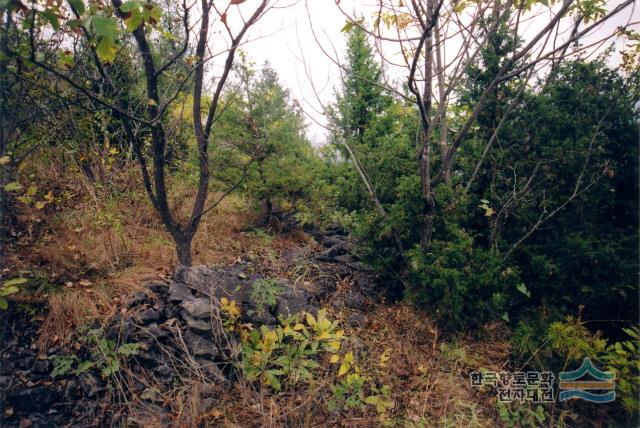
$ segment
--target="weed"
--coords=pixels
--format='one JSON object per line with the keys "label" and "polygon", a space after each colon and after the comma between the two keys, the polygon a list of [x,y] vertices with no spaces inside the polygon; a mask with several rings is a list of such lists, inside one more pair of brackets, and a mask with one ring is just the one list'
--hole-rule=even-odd
{"label": "weed", "polygon": [[500,419],[504,422],[507,427],[516,427],[516,426],[524,428],[529,427],[537,427],[544,426],[548,416],[548,414],[543,405],[539,404],[534,408],[530,407],[523,403],[508,404],[500,402],[499,401],[497,405]]}
{"label": "weed", "polygon": [[283,382],[294,384],[303,381],[310,381],[313,377],[312,371],[318,368],[319,364],[316,360],[321,353],[335,353],[339,351],[341,342],[344,338],[344,332],[337,329],[337,322],[328,320],[323,311],[319,311],[317,317],[307,313],[303,322],[298,315],[287,318],[281,318],[278,326],[273,329],[263,326],[258,330],[253,330],[243,342],[242,362],[245,374],[249,380],[259,380],[264,384],[268,385],[276,391],[280,390]]}
{"label": "weed", "polygon": [[84,345],[90,347],[91,358],[86,360],[79,359],[76,355],[66,356],[55,356],[53,360],[54,362],[54,367],[52,371],[52,377],[62,376],[71,373],[77,376],[82,373],[92,369],[99,370],[103,378],[109,378],[120,370],[122,362],[128,358],[138,354],[143,345],[136,343],[127,343],[118,346],[114,341],[105,338],[101,329],[91,329],[81,336],[79,342]]}
{"label": "weed", "polygon": [[18,286],[26,283],[29,281],[25,278],[18,278],[14,278],[3,282],[0,288],[0,310],[8,310],[8,302],[6,298],[7,297],[20,291]]}
{"label": "weed", "polygon": [[258,312],[264,312],[266,308],[275,306],[279,295],[284,291],[282,286],[277,280],[264,278],[256,280],[251,286],[250,296],[254,304],[256,305]]}

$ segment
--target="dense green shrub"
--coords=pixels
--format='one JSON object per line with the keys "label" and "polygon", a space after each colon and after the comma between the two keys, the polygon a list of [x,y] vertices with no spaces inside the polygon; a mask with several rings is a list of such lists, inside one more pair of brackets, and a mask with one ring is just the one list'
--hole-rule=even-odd
{"label": "dense green shrub", "polygon": [[[421,307],[428,309],[448,325],[458,327],[481,324],[501,316],[508,321],[508,308],[525,297],[526,288],[522,288],[519,281],[520,276],[517,268],[504,267],[499,257],[492,251],[474,247],[473,238],[465,231],[454,225],[448,225],[447,240],[435,240],[430,248],[430,252],[426,254],[417,246],[408,252],[410,268],[410,279],[407,293],[410,300]],[[518,292],[518,285],[524,291]]]}

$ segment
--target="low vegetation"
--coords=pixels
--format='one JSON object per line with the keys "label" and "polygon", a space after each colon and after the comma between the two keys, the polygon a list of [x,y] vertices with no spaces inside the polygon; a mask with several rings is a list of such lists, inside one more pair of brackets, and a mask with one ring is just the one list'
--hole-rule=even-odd
{"label": "low vegetation", "polygon": [[[60,380],[96,378],[109,392],[99,401],[90,385],[93,414],[113,413],[113,421],[152,426],[292,426],[511,427],[638,426],[640,404],[638,157],[640,36],[631,23],[601,37],[615,42],[608,49],[582,44],[582,37],[631,6],[632,1],[499,2],[379,1],[374,19],[349,15],[343,30],[347,48],[339,64],[342,76],[333,101],[321,107],[327,122],[326,142],[311,144],[305,112],[269,63],[256,65],[241,48],[249,31],[273,5],[271,0],[233,1],[222,10],[218,2],[203,1],[200,6],[168,1],[0,1],[0,364],[0,426],[29,426],[48,414],[9,404],[22,390],[38,392]],[[129,365],[145,356],[149,344],[108,336],[107,326],[131,316],[130,296],[144,296],[150,283],[163,288],[176,271],[203,264],[221,267],[247,265],[256,276],[246,291],[252,313],[243,310],[244,299],[215,298],[221,322],[211,332],[236,338],[240,346],[223,362],[216,383],[194,370],[195,358],[180,361],[180,375],[170,386],[133,376]],[[576,369],[586,361],[614,376],[615,401],[606,404],[558,399],[558,374]],[[554,372],[552,400],[501,400],[498,384],[473,385],[474,375]],[[276,308],[284,293],[313,293],[319,308],[276,317]],[[548,8],[551,18],[535,37],[522,32],[521,22]],[[455,59],[446,56],[452,26],[464,40]],[[406,74],[403,83],[391,82],[390,63]],[[220,54],[211,40],[227,36],[228,48]],[[221,68],[210,67],[212,51],[225,57]],[[163,328],[178,321],[162,307]],[[539,395],[540,383],[530,382],[523,393]],[[249,314],[274,321],[246,322]],[[400,56],[390,62],[388,42]],[[363,284],[362,272],[376,284]]]}

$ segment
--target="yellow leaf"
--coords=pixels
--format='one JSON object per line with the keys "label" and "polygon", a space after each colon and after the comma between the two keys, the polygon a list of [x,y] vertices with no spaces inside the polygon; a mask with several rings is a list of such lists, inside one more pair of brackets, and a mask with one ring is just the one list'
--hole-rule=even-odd
{"label": "yellow leaf", "polygon": [[10,161],[10,157],[8,156],[2,156],[4,157],[0,157],[0,165],[5,165],[9,163]]}
{"label": "yellow leaf", "polygon": [[330,363],[334,364],[339,362],[339,355],[334,355],[336,354],[332,355],[330,359]]}
{"label": "yellow leaf", "polygon": [[318,340],[323,340],[329,338],[330,338],[330,336],[328,332],[324,331],[317,335],[316,338]]}
{"label": "yellow leaf", "polygon": [[354,358],[353,352],[349,351],[344,357],[344,361],[348,363],[352,363]]}
{"label": "yellow leaf", "polygon": [[495,211],[491,208],[489,208],[491,207],[487,208],[485,212],[485,216],[490,217],[494,214],[495,214]]}
{"label": "yellow leaf", "polygon": [[347,373],[348,369],[348,365],[344,363],[342,363],[339,369],[338,376],[342,376]]}
{"label": "yellow leaf", "polygon": [[304,329],[304,325],[300,323],[298,323],[294,325],[293,330],[298,331],[302,330]]}
{"label": "yellow leaf", "polygon": [[316,321],[312,314],[307,312],[306,315],[306,320],[308,325],[310,326],[314,326],[316,325]]}
{"label": "yellow leaf", "polygon": [[337,352],[339,351],[341,346],[341,342],[338,340],[334,340],[336,341],[331,341],[326,344],[326,347],[329,352]]}
{"label": "yellow leaf", "polygon": [[381,354],[379,364],[381,367],[385,367],[387,362],[390,360],[391,350],[392,349],[388,348]]}
{"label": "yellow leaf", "polygon": [[222,297],[220,300],[221,304],[226,306],[229,303],[227,298],[226,297]]}

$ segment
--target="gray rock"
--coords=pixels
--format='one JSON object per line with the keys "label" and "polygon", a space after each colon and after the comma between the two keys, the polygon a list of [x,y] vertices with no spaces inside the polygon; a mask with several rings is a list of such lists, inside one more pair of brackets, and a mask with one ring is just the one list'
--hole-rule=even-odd
{"label": "gray rock", "polygon": [[365,296],[358,292],[353,291],[349,291],[344,297],[344,301],[346,306],[350,308],[362,311],[366,309],[366,300]]}
{"label": "gray rock", "polygon": [[153,370],[154,374],[158,377],[165,381],[169,382],[176,378],[177,374],[174,368],[168,365],[164,364],[160,365]]}
{"label": "gray rock", "polygon": [[219,383],[223,383],[225,384],[229,382],[216,363],[205,359],[196,358],[196,362],[199,364],[200,368],[204,373],[206,375],[211,379]]}
{"label": "gray rock", "polygon": [[193,297],[192,293],[188,286],[182,283],[172,283],[169,287],[169,296],[168,301],[174,303],[178,303],[188,299],[192,299]]}
{"label": "gray rock", "polygon": [[184,331],[183,336],[184,340],[190,352],[191,352],[197,357],[209,358],[210,359],[217,357],[219,355],[219,351],[216,345],[211,341],[205,338],[190,331]]}
{"label": "gray rock", "polygon": [[30,388],[10,391],[7,395],[7,402],[17,411],[26,413],[35,412],[43,412],[48,410],[53,404],[59,400],[60,394],[53,388],[40,385]]}
{"label": "gray rock", "polygon": [[350,246],[346,238],[340,236],[334,235],[336,236],[329,236],[322,240],[321,243],[324,247],[328,248],[336,246],[343,248],[346,252]]}
{"label": "gray rock", "polygon": [[211,322],[206,320],[193,318],[187,313],[183,311],[182,317],[185,321],[188,327],[195,332],[200,333],[204,333],[211,334],[212,330],[212,326]]}
{"label": "gray rock", "polygon": [[188,267],[180,266],[176,271],[174,275],[174,280],[183,283],[193,285],[199,285],[208,283],[212,278],[215,274],[215,270],[213,268],[206,266],[202,265],[200,266]]}
{"label": "gray rock", "polygon": [[27,356],[16,361],[15,365],[20,369],[24,370],[28,370],[33,364],[35,358],[31,356]]}
{"label": "gray rock", "polygon": [[142,291],[138,291],[134,293],[133,293],[129,300],[128,304],[127,302],[127,307],[130,308],[144,304],[149,302],[149,299],[146,293]]}
{"label": "gray rock", "polygon": [[199,319],[210,319],[214,310],[214,306],[208,298],[194,298],[192,299],[183,301],[180,305],[191,317]]}
{"label": "gray rock", "polygon": [[93,397],[104,390],[104,383],[98,378],[90,372],[83,372],[78,377],[78,385],[86,396],[89,398]]}
{"label": "gray rock", "polygon": [[308,303],[312,295],[306,290],[300,288],[295,289],[289,285],[277,299],[276,310],[277,314],[286,317],[304,311],[309,311],[312,305]]}
{"label": "gray rock", "polygon": [[146,308],[148,309],[144,309],[137,314],[135,318],[138,323],[145,325],[152,323],[156,323],[161,321],[162,317],[162,312],[154,309]]}
{"label": "gray rock", "polygon": [[168,292],[168,289],[167,284],[163,283],[153,283],[148,286],[148,287],[151,291],[157,294],[164,294]]}
{"label": "gray rock", "polygon": [[167,331],[159,327],[156,323],[152,323],[145,328],[143,328],[144,333],[153,338],[157,340],[165,339],[168,335]]}
{"label": "gray rock", "polygon": [[15,369],[15,364],[9,361],[3,361],[5,360],[1,361],[0,362],[0,375],[7,375],[12,373]]}
{"label": "gray rock", "polygon": [[347,250],[344,246],[340,245],[336,245],[329,248],[321,254],[327,258],[334,258],[334,257],[342,255],[347,254]]}
{"label": "gray rock", "polygon": [[26,418],[22,418],[20,422],[20,427],[41,428],[56,428],[57,425],[46,417],[39,414],[35,413],[33,414],[29,414]]}
{"label": "gray rock", "polygon": [[349,315],[347,319],[347,321],[350,326],[355,328],[362,327],[366,324],[367,318],[366,320],[366,315],[360,312],[356,312],[354,313]]}
{"label": "gray rock", "polygon": [[38,374],[48,374],[51,368],[51,363],[49,360],[43,359],[45,360],[36,360],[31,369],[33,373]]}

